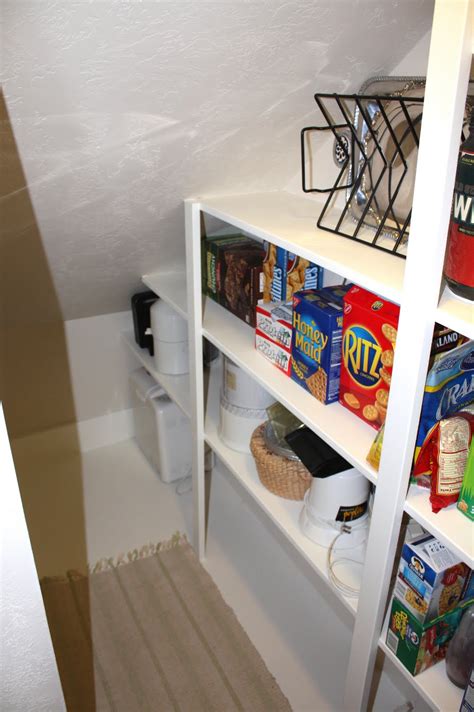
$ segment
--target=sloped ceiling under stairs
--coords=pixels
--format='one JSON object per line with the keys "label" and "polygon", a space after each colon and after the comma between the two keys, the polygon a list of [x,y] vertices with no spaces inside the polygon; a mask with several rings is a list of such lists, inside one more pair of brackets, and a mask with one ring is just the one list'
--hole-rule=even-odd
{"label": "sloped ceiling under stairs", "polygon": [[[182,201],[185,197],[226,192],[282,189],[299,171],[299,130],[314,119],[314,91],[354,91],[370,76],[389,73],[430,28],[433,0],[224,0],[125,1],[9,0],[3,3],[3,88],[35,216],[64,320],[127,309],[130,295],[140,287],[140,276],[184,255],[184,219]],[[17,241],[21,241],[21,225],[9,227]]]}

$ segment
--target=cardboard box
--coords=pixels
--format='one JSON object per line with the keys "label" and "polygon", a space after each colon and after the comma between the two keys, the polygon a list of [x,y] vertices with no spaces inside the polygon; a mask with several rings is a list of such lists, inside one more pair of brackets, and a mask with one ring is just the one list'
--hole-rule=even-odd
{"label": "cardboard box", "polygon": [[461,619],[463,608],[457,608],[423,626],[400,601],[393,597],[386,641],[388,647],[411,674],[415,676],[439,661],[445,658],[448,645]]}
{"label": "cardboard box", "polygon": [[257,350],[287,375],[290,375],[291,342],[292,336],[292,304],[283,302],[272,302],[266,303],[262,300],[258,303],[256,311],[256,332],[255,345]]}
{"label": "cardboard box", "polygon": [[474,521],[474,439],[471,441],[467,463],[462,485],[458,500],[457,506],[460,511],[472,521]]}
{"label": "cardboard box", "polygon": [[239,246],[251,244],[253,242],[249,238],[240,234],[233,235],[219,236],[213,236],[206,238],[202,249],[204,263],[202,268],[203,278],[203,292],[212,298],[213,300],[218,302],[218,276],[220,257],[230,246]]}
{"label": "cardboard box", "polygon": [[269,337],[257,328],[255,334],[255,344],[257,351],[288,376],[290,375],[291,367],[291,352],[283,348],[277,343],[268,338]]}
{"label": "cardboard box", "polygon": [[317,289],[322,286],[323,270],[317,265],[285,249],[266,242],[264,244],[266,251],[263,269],[264,277],[263,301],[286,302],[291,300],[294,293],[306,289]]}
{"label": "cardboard box", "polygon": [[291,355],[291,378],[322,402],[327,404],[338,400],[341,357],[342,321],[343,315],[342,306],[328,302],[317,290],[304,290],[293,297],[293,329]]}
{"label": "cardboard box", "polygon": [[403,547],[393,595],[398,598],[420,624],[425,625],[458,606],[470,569],[456,556],[432,535],[424,534],[407,543]]}
{"label": "cardboard box", "polygon": [[338,304],[342,305],[347,292],[354,286],[350,283],[347,284],[335,285],[331,285],[323,287],[318,291],[329,301],[334,301]]}
{"label": "cardboard box", "polygon": [[465,581],[463,590],[462,592],[460,601],[463,605],[469,602],[474,602],[474,571],[471,569],[468,574]]}
{"label": "cardboard box", "polygon": [[256,319],[256,306],[263,293],[263,265],[264,251],[260,243],[242,236],[228,238],[212,239],[206,243],[207,255],[206,259],[207,269],[207,294],[225,308],[250,325],[255,327]]}
{"label": "cardboard box", "polygon": [[344,310],[341,375],[340,388],[340,403],[373,427],[377,429],[385,422],[391,379],[399,313],[399,307],[358,286],[353,286],[344,297]]}

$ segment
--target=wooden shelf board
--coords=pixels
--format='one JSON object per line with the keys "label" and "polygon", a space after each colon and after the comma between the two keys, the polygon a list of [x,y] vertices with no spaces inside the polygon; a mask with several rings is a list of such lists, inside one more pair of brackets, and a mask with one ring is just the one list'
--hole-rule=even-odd
{"label": "wooden shelf board", "polygon": [[184,271],[174,272],[159,272],[143,275],[142,280],[144,284],[179,313],[183,318],[187,319],[187,303],[186,276]]}
{"label": "wooden shelf board", "polygon": [[417,521],[432,534],[445,544],[448,548],[472,568],[474,567],[474,524],[458,510],[454,504],[436,514],[432,512],[428,490],[412,484],[409,489],[404,508],[407,513]]}
{"label": "wooden shelf board", "polygon": [[458,297],[452,293],[448,287],[446,286],[442,294],[435,317],[436,321],[451,329],[474,340],[474,303]]}
{"label": "wooden shelf board", "polygon": [[[340,599],[345,607],[354,615],[357,608],[357,598],[346,597],[329,583],[326,568],[327,548],[318,545],[310,540],[301,532],[298,521],[303,504],[301,501],[292,501],[276,496],[264,487],[259,479],[254,460],[251,454],[236,451],[228,447],[220,438],[218,433],[219,411],[219,398],[221,375],[221,370],[218,365],[213,365],[210,372],[204,431],[206,442],[230,471],[243,488],[247,491],[276,526],[285,536],[314,571],[330,586],[336,597]],[[338,565],[338,576],[350,585],[357,587],[360,583],[362,572],[362,566],[356,566],[351,570]],[[351,558],[363,561],[365,548],[363,545],[358,549],[351,550]]]}
{"label": "wooden shelf board", "polygon": [[206,297],[204,301],[203,335],[219,349],[247,372],[276,398],[337,451],[372,482],[377,481],[377,473],[366,461],[366,456],[377,432],[339,404],[324,405],[279,370],[262,356],[254,347],[254,330],[222,307]]}
{"label": "wooden shelf board", "polygon": [[154,360],[150,355],[148,350],[140,348],[136,343],[133,334],[128,332],[123,332],[122,336],[127,345],[139,362],[162,387],[170,398],[181,409],[183,413],[189,417],[191,412],[190,401],[190,387],[189,374],[179,375],[175,376],[164,374],[156,370]]}
{"label": "wooden shelf board", "polygon": [[322,205],[313,199],[284,192],[264,193],[222,196],[203,198],[200,204],[202,210],[242,230],[296,253],[397,303],[401,300],[405,260],[330,232],[317,228],[316,224]]}

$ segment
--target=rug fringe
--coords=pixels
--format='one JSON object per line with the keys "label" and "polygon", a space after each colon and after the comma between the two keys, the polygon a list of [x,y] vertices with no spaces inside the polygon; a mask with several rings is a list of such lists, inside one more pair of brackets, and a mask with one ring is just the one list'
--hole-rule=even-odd
{"label": "rug fringe", "polygon": [[88,573],[91,574],[101,573],[132,562],[137,560],[146,558],[155,555],[160,552],[165,551],[184,544],[188,542],[186,535],[176,531],[170,539],[155,544],[153,543],[146,544],[139,549],[134,549],[126,553],[120,553],[117,557],[103,558],[98,561],[93,565],[88,565]]}

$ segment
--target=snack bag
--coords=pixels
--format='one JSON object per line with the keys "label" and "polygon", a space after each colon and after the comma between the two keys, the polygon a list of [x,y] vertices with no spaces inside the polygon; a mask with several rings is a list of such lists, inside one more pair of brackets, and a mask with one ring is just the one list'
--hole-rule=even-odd
{"label": "snack bag", "polygon": [[[452,415],[474,402],[474,342],[470,341],[436,357],[428,373],[415,448],[414,461],[416,465],[419,456],[420,450],[429,432],[436,422]],[[418,466],[417,476],[423,474]]]}
{"label": "snack bag", "polygon": [[421,448],[413,472],[416,483],[426,486],[426,479],[429,479],[431,507],[434,513],[458,501],[468,456],[468,452],[474,428],[474,415],[467,412],[461,412],[456,415],[439,421],[430,430]]}
{"label": "snack bag", "polygon": [[371,446],[368,454],[366,459],[369,464],[373,466],[376,471],[379,470],[381,454],[383,445],[384,429],[384,424],[382,424]]}

